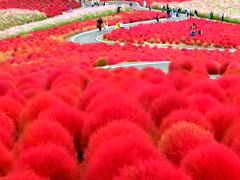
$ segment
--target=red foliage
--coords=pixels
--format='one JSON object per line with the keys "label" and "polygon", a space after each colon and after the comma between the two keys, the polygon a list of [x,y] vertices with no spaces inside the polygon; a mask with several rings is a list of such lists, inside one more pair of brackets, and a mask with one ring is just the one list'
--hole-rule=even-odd
{"label": "red foliage", "polygon": [[214,97],[213,97],[207,94],[201,93],[197,94],[194,94],[188,97],[188,101],[189,107],[190,109],[199,111],[200,113],[204,114],[214,108],[218,106],[220,106],[219,100],[218,102]]}
{"label": "red foliage", "polygon": [[26,126],[24,131],[22,135],[20,137],[15,147],[15,153],[18,155],[31,148],[34,147],[51,143],[64,147],[74,158],[76,156],[76,152],[75,147],[73,142],[73,138],[69,132],[57,122],[41,119],[38,120],[33,122]]}
{"label": "red foliage", "polygon": [[19,1],[9,0],[1,0],[0,3],[0,9],[17,8],[23,9],[38,10],[44,12],[49,16],[52,16],[63,13],[61,12],[68,9],[66,8],[68,7],[75,8],[81,6],[81,3],[77,2],[78,1],[62,0],[43,0],[39,1],[31,0],[23,0]]}
{"label": "red foliage", "polygon": [[232,149],[240,156],[240,140],[239,142],[240,134],[239,135],[240,127],[240,123],[238,122],[235,123],[227,129],[224,136],[222,140],[223,143],[227,145]]}
{"label": "red foliage", "polygon": [[175,110],[181,109],[185,109],[189,106],[188,105],[185,98],[184,98],[183,94],[176,92],[170,92],[164,94],[158,98],[152,103],[151,110],[153,120],[155,121],[157,125],[161,124],[163,118],[167,116],[170,113]]}
{"label": "red foliage", "polygon": [[19,120],[20,113],[22,109],[22,104],[12,97],[10,96],[3,96],[1,97],[0,98],[0,111],[2,112],[9,117],[15,122],[13,123],[17,123],[18,118]]}
{"label": "red foliage", "polygon": [[105,146],[109,143],[108,142],[116,138],[124,136],[124,137],[133,136],[141,137],[141,139],[148,139],[150,143],[150,141],[152,141],[147,133],[135,123],[124,120],[119,120],[117,121],[109,122],[107,125],[97,130],[91,137],[89,141],[88,146],[84,154],[84,159],[85,163],[89,162],[96,151],[102,147],[100,146]]}
{"label": "red foliage", "polygon": [[[188,18],[190,19],[179,21],[171,21],[163,22],[148,24],[140,24],[129,29],[125,28],[124,29],[120,28],[112,31],[109,33],[105,34],[105,37],[110,40],[114,40],[114,41],[122,39],[127,42],[130,42],[130,38],[135,39],[139,44],[142,40],[155,43],[160,40],[160,43],[164,43],[166,41],[171,44],[174,42],[177,44],[181,42],[186,44],[202,46],[207,43],[209,43],[218,47],[223,47],[234,48],[240,45],[240,37],[236,35],[239,30],[240,32],[240,27],[233,24],[228,23],[224,23],[220,21],[214,21],[208,20],[201,18]],[[196,36],[190,37],[191,29],[191,24],[195,23],[197,27],[197,31],[201,30],[205,33],[201,34],[196,34]],[[182,65],[184,69],[191,70],[192,68],[192,62],[187,59],[182,61]],[[215,65],[211,64],[207,65],[208,70],[216,70],[219,68]],[[218,36],[215,35],[218,34]]]}
{"label": "red foliage", "polygon": [[211,124],[213,128],[215,138],[219,141],[223,138],[225,134],[227,129],[235,122],[239,120],[239,113],[237,108],[233,106],[229,106],[225,105],[226,106],[218,106],[213,108],[209,111],[208,112],[205,117],[206,117]]}
{"label": "red foliage", "polygon": [[194,94],[200,93],[207,94],[208,94],[217,99],[218,101],[223,102],[225,101],[226,97],[225,98],[225,93],[221,88],[214,80],[211,80],[207,79],[209,80],[204,80],[193,83],[188,89],[186,89],[185,93],[190,96]]}
{"label": "red foliage", "polygon": [[176,123],[183,121],[196,124],[197,125],[207,130],[212,131],[212,127],[209,121],[207,121],[203,115],[197,111],[188,109],[184,110],[180,110],[174,111],[167,116],[168,117],[163,118],[162,122],[160,126],[160,134],[163,134],[165,130],[169,129],[170,128]]}
{"label": "red foliage", "polygon": [[180,164],[182,159],[186,156],[188,152],[200,146],[215,142],[213,137],[211,133],[208,131],[193,123],[183,121],[172,125],[171,127],[164,132],[159,142],[158,146],[161,152],[173,163],[177,165],[179,165]]}
{"label": "red foliage", "polygon": [[14,169],[19,170],[28,170],[32,171],[37,174],[37,175],[56,180],[75,180],[79,178],[79,172],[77,162],[77,160],[73,158],[67,153],[63,147],[54,145],[55,144],[47,144],[49,145],[44,145],[33,148],[31,148],[23,152],[19,157],[14,166]]}
{"label": "red foliage", "polygon": [[155,159],[161,158],[155,147],[151,143],[145,139],[140,138],[136,135],[132,136],[120,136],[108,141],[108,144],[100,147],[95,153],[86,167],[82,180],[93,180],[91,179],[99,180],[111,180],[119,171],[124,165],[131,165],[136,161],[142,159],[157,158]]}
{"label": "red foliage", "polygon": [[238,156],[233,152],[226,147],[222,145],[214,144],[211,145],[203,146],[197,149],[192,151],[187,155],[183,161],[181,166],[186,172],[188,174],[195,180],[230,180],[238,180],[240,177],[240,161]]}
{"label": "red foliage", "polygon": [[140,160],[135,163],[132,165],[128,166],[124,166],[121,170],[118,176],[117,175],[112,179],[115,180],[167,180],[177,180],[175,179],[182,180],[190,180],[191,178],[186,175],[182,170],[174,168],[171,164],[162,160],[150,159],[148,160]]}
{"label": "red foliage", "polygon": [[12,153],[2,144],[0,142],[0,175],[3,176],[7,174],[11,170],[14,160]]}
{"label": "red foliage", "polygon": [[116,120],[125,119],[136,123],[142,127],[146,130],[152,135],[154,135],[155,131],[155,127],[148,114],[141,109],[138,105],[132,102],[127,98],[123,95],[114,93],[105,93],[97,96],[91,103],[88,108],[90,114],[88,119],[86,120],[85,120],[83,129],[82,138],[83,143],[82,145],[83,149],[86,146],[90,136],[95,130],[103,126],[107,123],[111,121]]}
{"label": "red foliage", "polygon": [[43,112],[39,115],[39,119],[46,119],[59,122],[62,126],[68,129],[70,133],[74,136],[74,140],[79,142],[79,138],[81,135],[83,124],[83,119],[84,117],[81,112],[74,108],[66,104],[56,104],[47,110]]}
{"label": "red foliage", "polygon": [[45,92],[44,93],[40,93],[35,96],[28,101],[22,112],[20,121],[19,122],[21,127],[25,126],[28,123],[38,118],[38,116],[41,112],[45,111],[49,108],[54,105],[64,103],[56,97],[49,93]]}
{"label": "red foliage", "polygon": [[30,171],[15,171],[10,173],[3,179],[10,180],[21,180],[19,179],[26,180],[47,180],[47,178],[41,177]]}

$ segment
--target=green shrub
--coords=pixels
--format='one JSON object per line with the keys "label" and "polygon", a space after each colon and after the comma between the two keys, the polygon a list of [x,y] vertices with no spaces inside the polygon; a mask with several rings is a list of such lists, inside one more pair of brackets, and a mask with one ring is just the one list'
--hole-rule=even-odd
{"label": "green shrub", "polygon": [[101,57],[97,59],[96,62],[96,66],[99,67],[108,65],[108,61],[103,57]]}

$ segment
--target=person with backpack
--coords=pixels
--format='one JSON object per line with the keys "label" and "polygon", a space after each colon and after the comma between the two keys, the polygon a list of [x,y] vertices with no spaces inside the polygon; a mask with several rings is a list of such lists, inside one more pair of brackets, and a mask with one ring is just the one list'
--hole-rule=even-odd
{"label": "person with backpack", "polygon": [[191,29],[191,33],[190,36],[195,36],[196,35],[196,31],[197,27],[195,23],[193,23],[190,28]]}

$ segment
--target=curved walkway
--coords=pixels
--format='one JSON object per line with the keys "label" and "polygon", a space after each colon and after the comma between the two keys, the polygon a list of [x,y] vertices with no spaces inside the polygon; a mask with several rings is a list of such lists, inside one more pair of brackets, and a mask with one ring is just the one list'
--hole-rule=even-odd
{"label": "curved walkway", "polygon": [[[114,26],[109,26],[107,30],[108,31],[100,31],[96,29],[89,31],[80,33],[76,35],[72,36],[68,38],[70,41],[81,43],[79,44],[87,43],[104,42],[109,44],[113,44],[114,42],[103,40],[102,37],[104,33],[112,31],[116,27]],[[168,66],[170,63],[170,61],[158,61],[154,62],[146,62],[126,63],[122,63],[115,65],[113,65],[102,67],[107,69],[111,69],[119,67],[125,67],[134,66],[141,69],[142,68],[147,66],[151,66],[156,68],[160,68],[162,70],[166,73],[168,72]],[[226,49],[221,48],[217,48],[211,47],[207,48],[203,47],[190,46],[182,45],[178,45],[174,46],[173,44],[147,44],[150,46],[157,46],[163,48],[168,48],[166,47],[171,46],[174,48],[178,48],[193,49],[197,48],[198,49],[205,49],[212,50],[217,49],[222,51]],[[157,21],[155,20],[150,20],[148,21],[137,22],[126,24],[124,24],[124,27],[127,28],[140,24],[145,24],[154,23]],[[160,19],[160,22],[178,20],[183,20],[188,18],[184,15],[180,13],[180,17],[172,19],[168,19],[164,18],[165,19]],[[129,4],[129,2],[119,1],[115,2],[108,2],[108,4],[118,4],[120,5],[125,4]],[[133,8],[136,9],[149,9],[147,8],[141,7],[138,3],[134,2],[133,4]],[[86,1],[84,4],[85,8],[91,6],[91,2]],[[219,76],[211,75],[210,78],[213,79],[217,78]],[[125,43],[119,43],[123,45]],[[229,51],[235,51],[233,49]],[[139,44],[134,44],[137,45]]]}

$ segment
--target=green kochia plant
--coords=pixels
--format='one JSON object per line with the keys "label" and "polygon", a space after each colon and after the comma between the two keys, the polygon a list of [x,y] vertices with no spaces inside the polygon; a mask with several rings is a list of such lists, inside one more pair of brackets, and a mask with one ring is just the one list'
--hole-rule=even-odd
{"label": "green kochia plant", "polygon": [[105,59],[107,58],[101,57],[97,59],[96,62],[96,66],[99,67],[108,65],[108,61]]}

